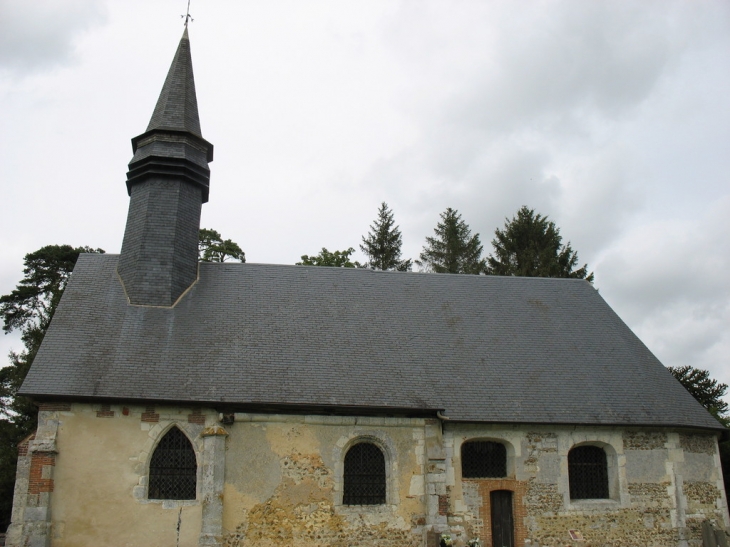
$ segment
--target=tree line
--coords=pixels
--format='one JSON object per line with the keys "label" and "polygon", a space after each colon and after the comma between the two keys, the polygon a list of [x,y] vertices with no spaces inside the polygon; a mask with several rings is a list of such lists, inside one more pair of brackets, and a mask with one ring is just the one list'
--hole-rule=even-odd
{"label": "tree line", "polygon": [[324,247],[317,256],[303,255],[297,265],[347,267],[362,267],[380,270],[409,271],[416,265],[423,271],[440,273],[537,277],[555,277],[584,279],[592,283],[595,275],[588,271],[587,265],[579,266],[578,253],[572,249],[570,242],[563,244],[559,229],[555,223],[526,206],[521,207],[512,219],[505,219],[504,229],[497,228],[492,242],[493,252],[487,257],[482,257],[484,249],[478,233],[474,234],[456,209],[448,208],[442,213],[431,237],[427,237],[422,251],[416,260],[402,258],[402,234],[395,222],[392,211],[384,201],[378,210],[378,214],[367,235],[362,237],[361,250],[369,260],[362,264],[349,258],[356,250],[351,247],[343,251],[330,252]]}
{"label": "tree line", "polygon": [[[457,210],[448,208],[442,213],[432,236],[428,238],[417,260],[402,258],[402,235],[387,204],[382,202],[377,217],[359,247],[369,260],[363,264],[350,260],[354,248],[331,252],[325,248],[316,256],[303,255],[297,264],[310,266],[365,267],[380,270],[411,271],[415,265],[424,271],[441,273],[576,278],[592,282],[594,278],[585,265],[578,268],[578,256],[569,243],[563,245],[559,230],[552,221],[526,207],[520,208],[512,219],[505,219],[504,229],[495,229],[492,254],[484,258],[479,234],[473,234]],[[104,253],[104,249],[64,245],[50,245],[25,255],[23,277],[12,292],[0,297],[0,313],[5,333],[20,332],[23,350],[9,353],[10,364],[0,369],[0,531],[9,524],[13,498],[18,444],[36,429],[37,410],[31,401],[17,394],[38,350],[78,258],[81,253]],[[727,403],[723,399],[729,387],[712,379],[709,372],[688,366],[668,369],[682,385],[714,416],[726,427],[730,426]],[[246,261],[245,254],[239,245],[213,229],[201,229],[199,233],[199,260],[206,262]],[[719,443],[727,492],[730,485],[730,441]]]}

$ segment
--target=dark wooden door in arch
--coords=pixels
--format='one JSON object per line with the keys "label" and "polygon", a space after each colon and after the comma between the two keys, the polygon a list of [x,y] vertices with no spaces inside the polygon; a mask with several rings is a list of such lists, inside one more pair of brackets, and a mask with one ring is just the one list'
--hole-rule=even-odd
{"label": "dark wooden door in arch", "polygon": [[508,490],[495,490],[490,493],[491,517],[492,547],[514,547],[513,499],[513,493]]}

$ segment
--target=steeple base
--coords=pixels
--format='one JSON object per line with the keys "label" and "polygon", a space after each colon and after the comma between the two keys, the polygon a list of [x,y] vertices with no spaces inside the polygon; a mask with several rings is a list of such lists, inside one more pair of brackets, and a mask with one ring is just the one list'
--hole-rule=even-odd
{"label": "steeple base", "polygon": [[198,262],[198,238],[202,201],[202,190],[200,186],[164,177],[148,178],[144,183],[131,186],[130,205],[118,268],[119,274],[131,304],[168,307],[174,305],[178,298],[197,280]]}

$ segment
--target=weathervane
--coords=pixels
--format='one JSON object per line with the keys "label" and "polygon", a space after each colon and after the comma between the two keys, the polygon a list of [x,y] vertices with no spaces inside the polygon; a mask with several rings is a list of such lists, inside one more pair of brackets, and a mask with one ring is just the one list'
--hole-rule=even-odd
{"label": "weathervane", "polygon": [[187,27],[188,25],[188,21],[194,21],[194,20],[190,14],[189,11],[190,4],[190,0],[188,0],[187,9],[187,13],[183,16],[182,14],[180,18],[184,17],[185,21],[184,22],[184,26]]}

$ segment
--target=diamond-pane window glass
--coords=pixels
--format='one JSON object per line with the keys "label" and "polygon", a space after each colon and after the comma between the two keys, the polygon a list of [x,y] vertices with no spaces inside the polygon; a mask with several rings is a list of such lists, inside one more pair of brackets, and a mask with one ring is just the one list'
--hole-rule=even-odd
{"label": "diamond-pane window glass", "polygon": [[148,499],[171,500],[196,500],[196,486],[197,462],[194,450],[186,435],[176,427],[172,427],[160,441],[154,451],[150,463]]}
{"label": "diamond-pane window glass", "polygon": [[364,442],[352,446],[345,455],[344,464],[344,480],[343,505],[377,505],[386,503],[386,481],[385,460],[382,450],[373,444]]}
{"label": "diamond-pane window glass", "polygon": [[601,448],[596,446],[580,446],[574,448],[569,452],[568,456],[570,495],[571,499],[609,499],[608,473],[606,452]]}
{"label": "diamond-pane window glass", "polygon": [[462,465],[462,478],[503,478],[507,476],[507,457],[505,445],[497,442],[487,441],[470,441],[462,445],[461,453]]}

